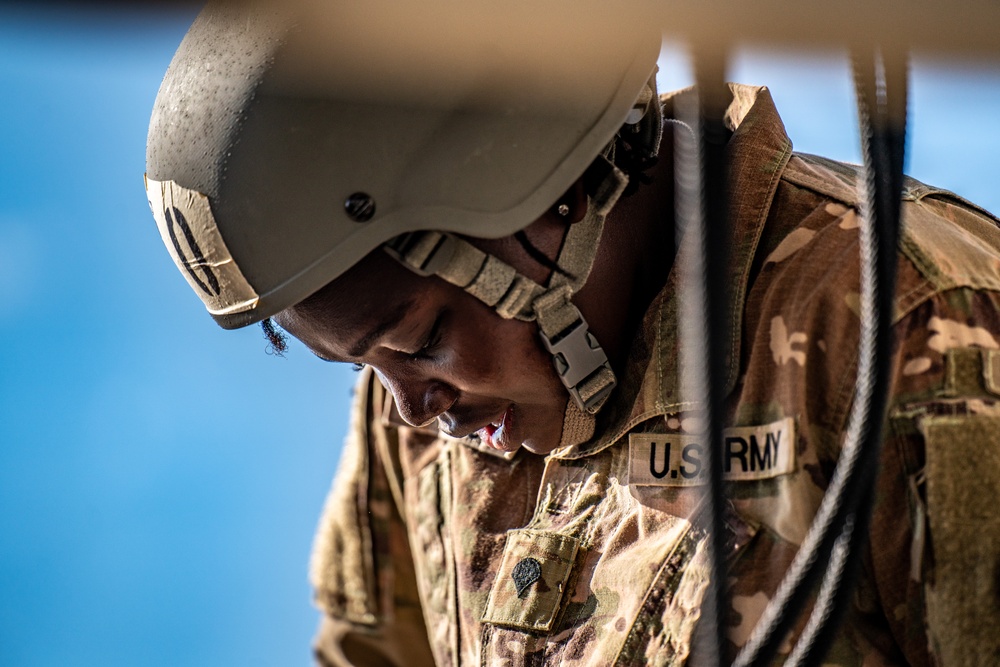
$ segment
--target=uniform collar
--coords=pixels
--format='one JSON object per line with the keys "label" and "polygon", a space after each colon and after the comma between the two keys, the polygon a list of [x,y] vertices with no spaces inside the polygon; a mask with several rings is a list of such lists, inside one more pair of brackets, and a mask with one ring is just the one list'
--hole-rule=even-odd
{"label": "uniform collar", "polygon": [[[731,326],[726,353],[727,374],[726,393],[730,393],[736,385],[739,370],[742,321],[752,261],[765,224],[780,177],[791,155],[792,146],[767,88],[730,84],[733,99],[726,112],[726,124],[734,132],[727,146],[731,178],[729,189],[732,241],[728,284],[733,285],[728,301]],[[583,444],[554,451],[552,457],[573,459],[596,453],[616,442],[634,426],[649,419],[684,410],[696,410],[702,406],[684,402],[680,381],[679,294],[685,269],[692,256],[682,238],[677,258],[664,286],[647,310],[639,334],[634,342],[618,389],[598,417],[597,437]],[[665,112],[669,117],[673,108],[695,94],[692,88],[662,96]]]}

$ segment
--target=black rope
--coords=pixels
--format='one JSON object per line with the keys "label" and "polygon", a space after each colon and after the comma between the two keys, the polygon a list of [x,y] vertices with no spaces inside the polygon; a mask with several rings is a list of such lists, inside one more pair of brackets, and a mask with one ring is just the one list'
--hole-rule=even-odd
{"label": "black rope", "polygon": [[726,350],[730,328],[728,275],[731,233],[728,216],[728,170],[726,150],[729,134],[723,120],[729,96],[725,78],[725,55],[714,59],[700,58],[695,73],[699,91],[698,130],[701,147],[701,207],[703,223],[698,228],[701,256],[700,262],[703,300],[701,307],[704,316],[705,356],[704,364],[705,396],[708,447],[705,461],[709,480],[705,511],[711,521],[710,546],[711,573],[703,604],[702,623],[707,624],[699,632],[704,641],[697,647],[705,664],[721,664],[727,636],[724,615],[729,608],[726,580],[724,507],[726,500],[722,477],[723,430],[726,418],[726,389],[728,369]]}
{"label": "black rope", "polygon": [[907,70],[905,58],[881,59],[873,52],[855,58],[854,67],[868,194],[866,205],[871,210],[874,253],[875,304],[873,316],[877,319],[877,334],[874,349],[874,382],[866,456],[866,463],[860,471],[862,494],[854,504],[855,508],[848,517],[839,544],[842,551],[833,558],[840,566],[828,572],[807,627],[789,661],[790,665],[819,664],[830,648],[861,573],[861,551],[866,545],[881,446],[881,435],[890,391],[892,339],[891,333],[905,149]]}
{"label": "black rope", "polygon": [[809,533],[755,630],[734,664],[739,667],[769,664],[833,556],[833,563],[820,590],[820,599],[788,664],[815,664],[821,661],[834,637],[859,572],[860,558],[856,552],[865,545],[881,446],[881,437],[891,377],[891,330],[905,139],[906,69],[903,61],[889,63],[883,72],[872,52],[863,68],[857,59],[855,68],[866,177],[861,230],[862,308],[858,377],[847,434],[836,469]]}

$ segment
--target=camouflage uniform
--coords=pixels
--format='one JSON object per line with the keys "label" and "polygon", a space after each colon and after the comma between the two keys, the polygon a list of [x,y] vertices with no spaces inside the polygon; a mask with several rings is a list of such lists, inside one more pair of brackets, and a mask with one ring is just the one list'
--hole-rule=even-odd
{"label": "camouflage uniform", "polygon": [[[685,260],[683,248],[666,285],[649,307],[616,394],[600,416],[595,438],[544,458],[522,451],[510,456],[401,423],[386,392],[369,373],[361,379],[350,437],[318,533],[312,568],[318,603],[326,612],[316,647],[321,664],[480,665],[675,665],[688,661],[707,576],[704,554],[699,407],[680,396],[677,285]],[[953,195],[910,180],[905,183],[890,413],[862,581],[827,663],[839,665],[999,664],[997,626],[1000,474],[1000,235],[995,218]],[[857,168],[794,153],[766,89],[735,86],[730,109],[733,229],[729,349],[729,419],[724,456],[729,496],[727,530],[732,606],[726,618],[732,653],[747,637],[804,537],[837,460],[855,384],[859,326]]]}

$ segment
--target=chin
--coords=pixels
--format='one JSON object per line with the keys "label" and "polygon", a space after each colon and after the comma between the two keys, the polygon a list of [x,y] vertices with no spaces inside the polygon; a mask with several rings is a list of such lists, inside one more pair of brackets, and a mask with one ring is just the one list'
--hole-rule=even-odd
{"label": "chin", "polygon": [[522,423],[530,433],[521,432],[521,447],[534,454],[543,456],[547,455],[559,447],[561,440],[565,406],[563,405],[557,409],[547,406],[542,410],[535,410],[527,416],[525,421],[531,420],[528,424]]}
{"label": "chin", "polygon": [[543,456],[547,455],[557,448],[559,444],[558,438],[554,439],[549,438],[545,439],[529,438],[521,442],[521,447],[534,454]]}

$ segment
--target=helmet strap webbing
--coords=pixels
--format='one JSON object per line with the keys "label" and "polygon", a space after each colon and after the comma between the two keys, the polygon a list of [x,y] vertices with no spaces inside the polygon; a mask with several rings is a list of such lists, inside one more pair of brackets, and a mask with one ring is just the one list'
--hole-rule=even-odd
{"label": "helmet strap webbing", "polygon": [[546,288],[516,271],[504,262],[478,249],[463,239],[447,233],[428,231],[403,234],[384,246],[387,252],[419,275],[435,275],[461,288],[493,308],[503,317],[537,322],[541,340],[552,355],[555,368],[569,395],[559,448],[580,444],[593,436],[596,415],[617,383],[605,353],[589,329],[586,320],[571,300],[573,289],[566,281]]}
{"label": "helmet strap webbing", "polygon": [[459,287],[496,310],[503,317],[537,321],[542,342],[552,355],[556,371],[572,399],[567,405],[560,447],[578,444],[590,438],[594,430],[594,416],[604,404],[617,382],[606,355],[577,307],[572,302],[572,294],[586,282],[593,264],[606,216],[624,189],[628,178],[605,159],[600,167],[605,176],[588,200],[587,212],[582,220],[570,226],[556,262],[565,273],[554,272],[546,288],[518,272],[513,267],[454,235],[435,231],[413,232],[399,236],[385,245],[386,251],[413,271],[424,276],[435,275]]}
{"label": "helmet strap webbing", "polygon": [[536,320],[532,304],[536,297],[545,292],[545,288],[529,278],[518,273],[505,262],[480,250],[463,239],[448,233],[433,231],[418,231],[404,234],[393,239],[383,247],[387,252],[416,273],[423,276],[435,275],[459,287],[496,310],[505,319],[515,318],[525,321]]}

